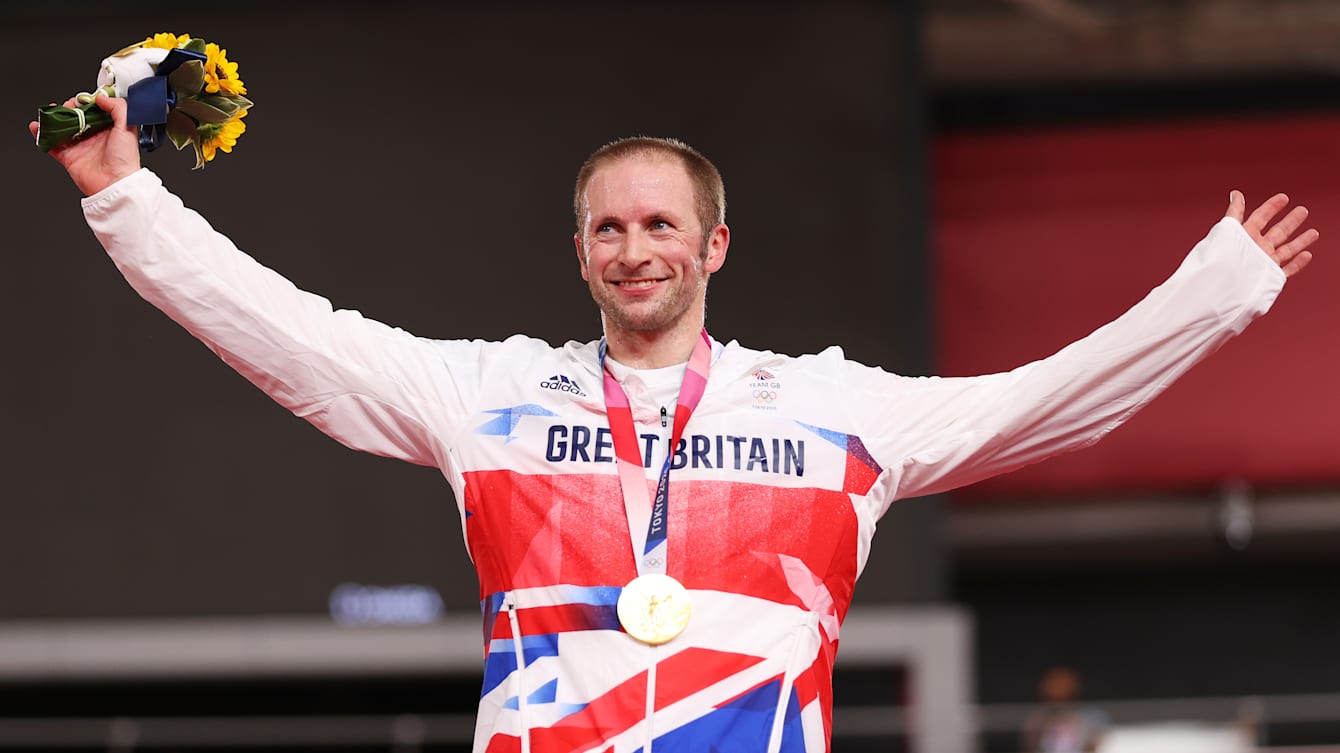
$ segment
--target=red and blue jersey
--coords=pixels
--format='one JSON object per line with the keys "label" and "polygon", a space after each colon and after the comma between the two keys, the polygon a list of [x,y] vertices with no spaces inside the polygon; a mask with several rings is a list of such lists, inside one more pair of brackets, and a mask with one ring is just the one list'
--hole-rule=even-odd
{"label": "red and blue jersey", "polygon": [[1224,219],[1192,250],[1172,276],[1122,316],[1052,356],[1004,373],[972,378],[907,378],[849,361],[837,347],[798,358],[716,342],[705,392],[676,447],[667,447],[652,374],[629,371],[621,378],[633,411],[651,491],[665,456],[671,459],[667,568],[692,594],[693,615],[685,632],[659,647],[639,643],[621,630],[614,610],[621,588],[637,574],[602,391],[596,343],[558,346],[519,336],[500,342],[423,339],[329,305],[241,252],[143,170],[83,202],[89,223],[132,286],[274,399],[349,447],[440,468],[455,492],[466,542],[480,579],[484,659],[475,750],[532,753],[718,751],[825,751],[831,736],[831,675],[842,623],[882,513],[897,499],[943,491],[1095,442],[1272,305],[1285,277],[1235,221]]}

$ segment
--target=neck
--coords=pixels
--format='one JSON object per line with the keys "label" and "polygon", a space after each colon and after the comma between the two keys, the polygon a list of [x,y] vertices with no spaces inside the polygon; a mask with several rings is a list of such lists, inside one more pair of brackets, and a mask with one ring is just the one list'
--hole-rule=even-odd
{"label": "neck", "polygon": [[608,356],[623,365],[637,369],[659,368],[686,363],[692,354],[701,331],[701,326],[691,330],[684,328],[669,331],[647,332],[620,330],[607,325],[605,333]]}

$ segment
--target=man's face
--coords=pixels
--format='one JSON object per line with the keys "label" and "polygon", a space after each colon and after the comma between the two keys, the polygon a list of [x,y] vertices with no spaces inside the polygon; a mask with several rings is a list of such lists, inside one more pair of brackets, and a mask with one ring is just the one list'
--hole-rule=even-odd
{"label": "man's face", "polygon": [[705,243],[696,211],[693,186],[685,169],[677,160],[656,156],[628,158],[600,168],[591,178],[586,189],[587,214],[576,240],[582,275],[606,319],[606,325],[630,332],[651,333],[670,330],[678,326],[700,328],[708,275],[721,268],[729,235],[724,225],[716,227]]}

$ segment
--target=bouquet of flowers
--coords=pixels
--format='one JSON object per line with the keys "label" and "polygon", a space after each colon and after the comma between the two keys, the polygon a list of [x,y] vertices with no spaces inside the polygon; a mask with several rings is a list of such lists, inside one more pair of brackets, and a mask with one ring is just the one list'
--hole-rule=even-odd
{"label": "bouquet of flowers", "polygon": [[[104,58],[97,80],[98,92],[128,100],[128,123],[139,127],[139,144],[144,151],[153,151],[167,138],[179,151],[191,145],[196,158],[195,170],[201,168],[220,151],[230,152],[246,126],[243,120],[253,103],[244,96],[247,91],[237,72],[237,63],[227,60],[226,51],[215,44],[183,34],[159,33]],[[46,152],[112,126],[111,116],[96,106],[94,94],[81,93],[76,97],[77,107],[51,106],[39,109],[37,146]]]}

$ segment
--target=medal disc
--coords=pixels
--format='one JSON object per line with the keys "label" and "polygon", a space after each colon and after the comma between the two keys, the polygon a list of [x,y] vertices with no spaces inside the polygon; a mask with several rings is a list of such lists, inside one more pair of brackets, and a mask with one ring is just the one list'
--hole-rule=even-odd
{"label": "medal disc", "polygon": [[687,590],[674,578],[663,574],[645,574],[634,579],[623,588],[617,603],[617,613],[621,624],[627,633],[640,641],[653,645],[663,644],[681,633],[690,619],[692,604]]}

